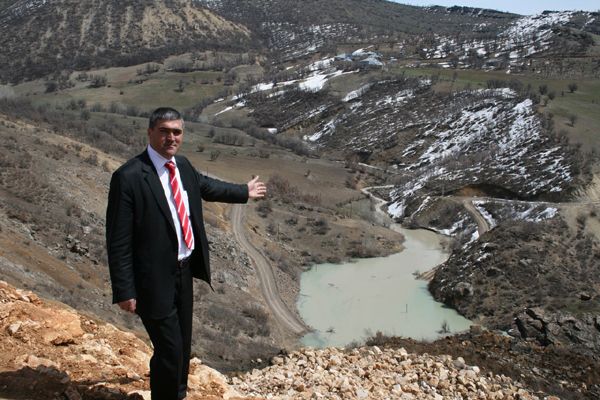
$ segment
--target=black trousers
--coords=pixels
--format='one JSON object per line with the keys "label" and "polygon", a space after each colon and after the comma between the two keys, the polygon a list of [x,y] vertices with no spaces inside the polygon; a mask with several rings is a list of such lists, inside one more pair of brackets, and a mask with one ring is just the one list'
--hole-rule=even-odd
{"label": "black trousers", "polygon": [[160,319],[153,319],[141,316],[142,321],[147,331],[154,348],[154,353],[150,362],[150,383],[152,400],[178,400],[186,397],[191,347],[193,299],[192,275],[189,266],[182,266],[176,272],[176,293],[172,311],[167,317]]}

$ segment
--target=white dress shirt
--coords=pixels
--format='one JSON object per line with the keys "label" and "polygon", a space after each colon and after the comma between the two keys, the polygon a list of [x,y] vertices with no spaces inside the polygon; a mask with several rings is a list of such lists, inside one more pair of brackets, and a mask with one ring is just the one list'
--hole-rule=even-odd
{"label": "white dress shirt", "polygon": [[[177,166],[175,157],[168,159],[164,158],[149,145],[148,144],[147,150],[151,160],[157,172],[167,200],[176,231],[178,242],[178,261],[190,256],[195,246],[195,239],[192,248],[188,248],[183,237],[182,228],[179,218],[169,179],[169,172],[165,165],[168,161],[172,161]],[[188,220],[190,217],[190,210],[187,192],[184,190],[178,168],[176,168],[176,178],[178,182],[184,204],[188,215]],[[190,220],[190,227],[192,226]]]}

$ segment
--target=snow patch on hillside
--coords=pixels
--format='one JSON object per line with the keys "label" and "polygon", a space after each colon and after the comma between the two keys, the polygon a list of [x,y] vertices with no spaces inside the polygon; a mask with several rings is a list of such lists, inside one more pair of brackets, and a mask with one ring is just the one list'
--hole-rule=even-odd
{"label": "snow patch on hillside", "polygon": [[529,202],[495,199],[480,199],[472,202],[488,222],[492,221],[495,223],[489,225],[493,227],[499,224],[495,221],[503,221],[515,220],[533,222],[541,222],[546,220],[555,218],[559,213],[558,208],[547,203],[539,202]]}
{"label": "snow patch on hillside", "polygon": [[282,52],[284,59],[295,59],[315,53],[326,44],[328,40],[344,38],[354,35],[357,31],[357,27],[350,24],[343,23],[317,24],[306,26],[296,24],[288,22],[277,22],[270,21],[261,23],[261,29],[268,38],[269,48],[276,49]]}
{"label": "snow patch on hillside", "polygon": [[343,102],[347,102],[360,98],[363,94],[367,92],[372,85],[371,83],[364,85],[357,89],[346,94],[342,100]]}
{"label": "snow patch on hillside", "polygon": [[437,64],[446,68],[453,67],[466,68],[477,66],[486,69],[509,68],[520,65],[526,58],[545,51],[549,49],[555,35],[554,28],[568,24],[576,14],[583,14],[588,19],[584,26],[592,22],[595,18],[590,13],[570,11],[546,12],[540,14],[518,18],[493,39],[464,39],[434,34],[434,46],[421,48],[424,58],[434,60],[451,59]]}
{"label": "snow patch on hillside", "polygon": [[[524,196],[531,196],[541,193],[555,193],[563,191],[573,179],[572,161],[566,149],[544,134],[541,124],[530,99],[511,99],[488,92],[486,96],[457,112],[427,126],[408,143],[398,159],[397,171],[406,178],[391,191],[390,213],[394,218],[401,219],[411,215],[429,193],[481,183],[494,185]],[[483,214],[492,226],[496,223],[491,215]],[[552,209],[541,215],[552,216]]]}
{"label": "snow patch on hillside", "polygon": [[324,124],[322,129],[318,131],[311,135],[306,135],[302,138],[307,141],[314,142],[318,141],[322,136],[327,135],[331,135],[335,130],[337,123],[336,118],[334,118]]}
{"label": "snow patch on hillside", "polygon": [[486,203],[484,201],[476,200],[475,200],[471,202],[477,210],[482,216],[486,221],[491,230],[493,228],[498,225],[493,216],[482,206]]}
{"label": "snow patch on hillside", "polygon": [[517,44],[519,38],[537,35],[542,35],[551,32],[551,27],[568,23],[576,12],[573,11],[565,11],[561,12],[553,12],[545,13],[529,16],[525,16],[516,20],[510,27],[500,34],[501,37],[506,37],[508,41]]}

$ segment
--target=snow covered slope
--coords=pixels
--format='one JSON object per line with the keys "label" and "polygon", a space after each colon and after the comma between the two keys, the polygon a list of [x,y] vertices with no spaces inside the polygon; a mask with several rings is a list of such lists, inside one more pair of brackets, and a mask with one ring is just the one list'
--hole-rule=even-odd
{"label": "snow covered slope", "polygon": [[[501,69],[522,66],[526,58],[546,52],[556,52],[577,54],[585,51],[588,46],[593,45],[593,41],[584,35],[574,35],[565,28],[572,28],[578,31],[597,33],[600,27],[600,17],[597,13],[570,11],[546,12],[517,19],[496,35],[486,35],[482,33],[488,28],[485,23],[478,26],[476,32],[481,30],[482,35],[434,35],[433,45],[422,48],[422,54],[425,59],[438,60],[442,67],[458,66],[463,67],[482,67],[490,69]],[[572,37],[564,38],[565,34]]]}

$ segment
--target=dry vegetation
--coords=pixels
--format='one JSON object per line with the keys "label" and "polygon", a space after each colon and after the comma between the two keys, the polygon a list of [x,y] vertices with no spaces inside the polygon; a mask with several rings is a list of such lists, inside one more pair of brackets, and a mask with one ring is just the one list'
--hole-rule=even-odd
{"label": "dry vegetation", "polygon": [[[37,5],[24,13],[14,12],[10,9],[0,10],[0,28],[4,33],[0,42],[6,50],[0,57],[3,66],[0,70],[0,80],[18,82],[24,79],[33,79],[52,74],[60,75],[63,70],[86,70],[100,66],[132,65],[164,59],[170,55],[209,49],[241,49],[251,47],[250,32],[244,27],[223,18],[190,2],[179,7],[170,7],[161,0],[144,3],[102,2],[89,1],[81,2],[77,8],[70,7],[68,2]],[[171,29],[161,29],[167,25]]]}

